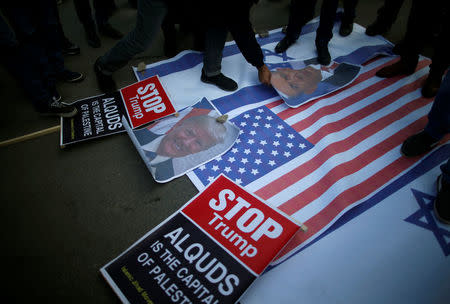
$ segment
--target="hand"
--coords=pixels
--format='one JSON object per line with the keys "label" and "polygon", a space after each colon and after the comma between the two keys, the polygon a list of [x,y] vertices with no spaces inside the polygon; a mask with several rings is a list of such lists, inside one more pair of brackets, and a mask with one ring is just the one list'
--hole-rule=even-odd
{"label": "hand", "polygon": [[272,85],[271,84],[271,73],[267,66],[265,65],[264,65],[259,68],[258,69],[258,73],[259,81],[264,84],[268,86]]}

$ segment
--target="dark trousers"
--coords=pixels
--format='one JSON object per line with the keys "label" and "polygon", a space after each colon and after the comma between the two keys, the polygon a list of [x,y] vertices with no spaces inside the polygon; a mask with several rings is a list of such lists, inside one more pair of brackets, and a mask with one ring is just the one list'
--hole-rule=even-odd
{"label": "dark trousers", "polygon": [[[446,134],[450,133],[450,73],[447,73],[442,83],[434,101],[431,109],[428,115],[428,123],[424,131],[437,140],[442,139]],[[450,157],[448,162],[440,167],[443,174],[443,179],[448,183],[450,183]]]}
{"label": "dark trousers", "polygon": [[[317,30],[316,41],[323,44],[327,44],[331,40],[333,36],[332,32],[336,17],[336,13],[338,6],[338,0],[324,0],[322,4],[320,18],[320,22],[319,27]],[[358,0],[344,0],[344,11],[341,22],[352,23],[355,17],[355,11]]]}
{"label": "dark trousers", "polygon": [[441,77],[450,64],[449,57],[450,49],[448,45],[448,39],[450,35],[449,4],[431,5],[426,1],[422,0],[415,0],[413,1],[408,21],[407,28],[401,53],[402,60],[411,65],[416,65],[418,61],[419,55],[430,36],[432,36],[435,30],[434,26],[438,24],[438,36],[433,40],[434,48],[434,52],[432,57],[431,72]]}
{"label": "dark trousers", "polygon": [[167,13],[168,9],[166,2],[161,0],[138,0],[137,18],[135,28],[119,41],[116,45],[100,58],[99,62],[103,71],[111,73],[123,67],[137,54],[147,49],[160,30],[163,20]]}
{"label": "dark trousers", "polygon": [[404,0],[385,0],[383,6],[378,9],[377,14],[377,20],[381,23],[391,27],[392,25],[396,20],[399,12],[404,2]]}
{"label": "dark trousers", "polygon": [[[56,2],[52,0],[44,0],[42,1],[37,1],[28,6],[20,5],[10,5],[4,8],[3,13],[8,20],[16,35],[16,37],[11,33],[4,37],[9,37],[8,47],[2,48],[2,60],[7,68],[23,86],[25,91],[32,101],[37,110],[41,110],[46,108],[51,98],[56,92],[55,84],[56,80],[56,75],[64,70],[64,62],[59,41]],[[2,32],[8,32],[7,25],[2,21]]]}
{"label": "dark trousers", "polygon": [[[297,40],[301,33],[302,28],[307,22],[313,18],[315,7],[317,0],[291,0],[290,12],[286,36],[292,40]],[[333,36],[332,31],[336,17],[336,13],[338,6],[338,0],[324,0],[322,4],[320,16],[320,23],[317,31],[316,40],[322,42],[327,43]],[[357,0],[344,0],[344,13],[341,21],[352,23],[355,17],[355,9],[357,4]]]}
{"label": "dark trousers", "polygon": [[93,4],[95,12],[95,23],[94,23],[91,6],[90,5],[89,0],[74,0],[74,4],[76,13],[80,21],[85,28],[91,29],[95,29],[95,24],[96,23],[98,27],[100,27],[106,24],[111,16],[114,9],[115,5],[113,0],[93,0]]}

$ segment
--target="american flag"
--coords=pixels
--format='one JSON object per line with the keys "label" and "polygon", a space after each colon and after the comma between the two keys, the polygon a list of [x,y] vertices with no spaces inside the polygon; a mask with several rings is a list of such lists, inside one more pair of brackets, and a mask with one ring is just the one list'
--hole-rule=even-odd
{"label": "american flag", "polygon": [[243,106],[229,112],[233,122],[241,129],[239,140],[232,149],[220,157],[191,172],[189,176],[196,183],[207,184],[221,172],[282,211],[308,226],[308,232],[299,232],[280,254],[276,263],[282,261],[311,241],[340,217],[345,211],[367,199],[414,164],[418,159],[401,157],[400,146],[407,137],[419,131],[425,126],[432,101],[421,96],[420,89],[428,73],[430,60],[422,57],[414,74],[385,79],[374,76],[377,70],[395,62],[399,58],[387,57],[378,57],[366,63],[357,79],[349,86],[296,108],[289,108],[280,100],[271,99],[257,103],[253,107]]}

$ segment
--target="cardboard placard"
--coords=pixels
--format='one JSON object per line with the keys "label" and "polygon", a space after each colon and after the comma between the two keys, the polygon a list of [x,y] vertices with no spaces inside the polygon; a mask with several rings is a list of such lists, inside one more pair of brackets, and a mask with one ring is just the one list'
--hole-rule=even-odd
{"label": "cardboard placard", "polygon": [[130,123],[133,129],[153,121],[172,114],[176,112],[173,105],[157,75],[156,75],[121,89],[120,90]]}
{"label": "cardboard placard", "polygon": [[300,227],[279,212],[271,208],[258,198],[222,175],[178,211],[149,232],[126,251],[101,269],[102,274],[122,301],[126,303],[236,303],[248,288]]}

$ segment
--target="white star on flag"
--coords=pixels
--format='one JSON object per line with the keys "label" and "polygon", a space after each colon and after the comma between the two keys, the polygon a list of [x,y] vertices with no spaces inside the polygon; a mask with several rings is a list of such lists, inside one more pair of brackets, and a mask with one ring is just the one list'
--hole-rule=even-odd
{"label": "white star on flag", "polygon": [[257,175],[259,173],[257,169],[252,169],[251,172],[253,175]]}
{"label": "white star on flag", "polygon": [[248,162],[247,158],[242,158],[241,161],[244,165],[245,164]]}
{"label": "white star on flag", "polygon": [[213,165],[212,168],[213,171],[215,171],[219,170],[219,166],[215,165]]}
{"label": "white star on flag", "polygon": [[238,172],[242,174],[246,172],[245,168],[240,168],[239,167]]}
{"label": "white star on flag", "polygon": [[261,159],[257,159],[253,162],[258,165],[262,163]]}

